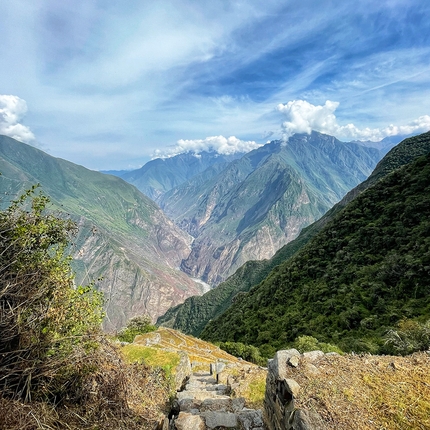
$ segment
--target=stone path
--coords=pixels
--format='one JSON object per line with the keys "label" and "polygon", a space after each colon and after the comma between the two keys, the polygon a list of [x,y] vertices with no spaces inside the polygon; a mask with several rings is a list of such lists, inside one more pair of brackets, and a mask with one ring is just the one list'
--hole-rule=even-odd
{"label": "stone path", "polygon": [[262,415],[262,411],[245,408],[245,402],[243,398],[231,398],[228,393],[229,389],[226,385],[218,384],[211,374],[207,373],[194,373],[190,377],[183,391],[177,393],[177,398],[174,407],[172,420],[170,422],[170,429],[179,430],[209,430],[221,428],[226,429],[257,430],[264,430]]}

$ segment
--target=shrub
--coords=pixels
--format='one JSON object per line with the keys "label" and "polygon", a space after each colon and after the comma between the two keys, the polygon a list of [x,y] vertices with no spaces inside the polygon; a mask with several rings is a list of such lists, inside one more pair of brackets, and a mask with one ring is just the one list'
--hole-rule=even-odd
{"label": "shrub", "polygon": [[[62,218],[59,215],[47,212],[48,198],[41,194],[35,196],[35,186],[10,204],[9,208],[0,212],[0,376],[3,395],[22,400],[29,400],[33,397],[38,396],[54,398],[57,403],[66,390],[61,381],[75,379],[70,375],[75,371],[64,363],[76,349],[87,351],[97,345],[90,336],[98,331],[103,317],[102,304],[102,296],[91,286],[74,288],[69,256],[64,255],[71,238],[76,231],[76,226],[71,220]],[[81,368],[84,373],[89,369]]]}
{"label": "shrub", "polygon": [[399,322],[397,330],[389,330],[385,336],[384,352],[397,355],[406,355],[415,352],[428,350],[430,347],[430,319],[426,323],[422,323],[412,320],[403,320]]}
{"label": "shrub", "polygon": [[320,350],[325,353],[330,352],[336,352],[341,354],[343,353],[341,349],[335,345],[318,341],[319,340],[311,336],[307,336],[303,335],[305,336],[300,336],[296,338],[293,344],[294,348],[296,348],[300,353],[318,350]]}
{"label": "shrub", "polygon": [[246,345],[240,342],[221,342],[219,346],[223,350],[230,354],[256,364],[261,365],[266,365],[266,359],[262,357],[260,352],[258,348],[252,345]]}
{"label": "shrub", "polygon": [[130,343],[134,341],[135,336],[151,332],[156,330],[156,326],[152,324],[149,316],[143,315],[145,316],[139,316],[131,318],[128,323],[127,326],[120,331],[117,336],[119,340]]}

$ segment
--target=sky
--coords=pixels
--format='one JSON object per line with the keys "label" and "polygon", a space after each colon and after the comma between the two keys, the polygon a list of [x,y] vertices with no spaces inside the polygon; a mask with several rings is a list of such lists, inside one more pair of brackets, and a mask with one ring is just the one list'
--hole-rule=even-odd
{"label": "sky", "polygon": [[149,1],[127,0],[1,0],[0,8],[0,133],[33,145],[50,154],[96,170],[137,168],[155,156],[171,156],[184,151],[212,149],[225,153],[250,150],[273,139],[286,139],[295,132],[306,133],[312,129],[333,135],[342,140],[379,140],[387,136],[428,131],[430,127],[430,3],[426,0],[300,0],[237,0],[165,0]]}

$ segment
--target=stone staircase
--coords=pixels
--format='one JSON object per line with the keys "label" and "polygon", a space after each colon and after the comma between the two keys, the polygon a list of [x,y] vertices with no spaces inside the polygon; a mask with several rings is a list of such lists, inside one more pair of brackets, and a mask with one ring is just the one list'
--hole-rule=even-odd
{"label": "stone staircase", "polygon": [[172,411],[170,415],[170,420],[166,420],[163,430],[202,430],[225,429],[256,430],[264,430],[262,411],[245,408],[245,400],[242,398],[232,398],[229,394],[230,388],[223,384],[219,384],[212,374],[208,373],[193,373],[189,378],[184,390],[178,392]]}

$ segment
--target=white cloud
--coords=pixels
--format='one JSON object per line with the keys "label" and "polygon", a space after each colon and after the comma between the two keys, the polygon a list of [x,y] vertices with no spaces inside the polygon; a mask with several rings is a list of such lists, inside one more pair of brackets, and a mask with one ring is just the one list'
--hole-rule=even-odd
{"label": "white cloud", "polygon": [[212,136],[204,139],[186,140],[183,139],[179,140],[175,146],[164,150],[155,150],[153,158],[159,158],[172,157],[178,154],[192,152],[190,153],[198,154],[204,151],[214,151],[220,154],[227,155],[238,153],[245,153],[262,146],[254,141],[244,141],[239,139],[234,136],[231,136],[227,138],[223,136]]}
{"label": "white cloud", "polygon": [[288,118],[282,125],[283,138],[286,140],[295,133],[309,133],[313,130],[335,136],[340,139],[357,140],[365,140],[378,141],[388,136],[400,135],[430,131],[430,115],[425,115],[421,116],[417,119],[405,125],[390,125],[384,128],[365,128],[361,129],[350,123],[346,125],[342,125],[338,124],[337,119],[334,113],[339,106],[339,102],[335,102],[327,100],[323,106],[320,105],[316,106],[304,100],[289,101],[287,104],[279,104],[276,109]]}
{"label": "white cloud", "polygon": [[0,134],[5,135],[26,143],[33,141],[35,137],[28,127],[21,124],[19,122],[27,112],[27,105],[25,101],[16,96],[10,95],[0,95]]}

